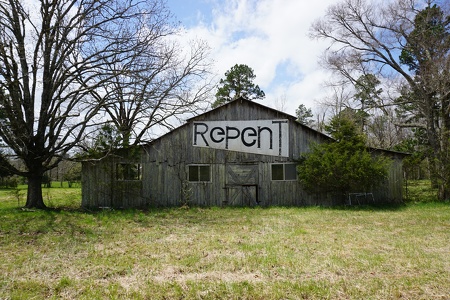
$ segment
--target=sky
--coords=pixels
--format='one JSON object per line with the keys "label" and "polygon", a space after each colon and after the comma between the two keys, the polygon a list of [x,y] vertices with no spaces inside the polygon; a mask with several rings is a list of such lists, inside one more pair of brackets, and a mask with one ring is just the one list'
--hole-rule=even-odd
{"label": "sky", "polygon": [[214,73],[218,75],[217,79],[224,78],[224,73],[236,64],[245,64],[253,69],[256,76],[254,83],[259,85],[266,95],[265,99],[259,100],[261,104],[295,115],[296,109],[301,103],[315,112],[319,109],[318,101],[326,97],[327,91],[324,87],[324,83],[329,75],[324,69],[319,66],[319,58],[328,45],[325,41],[311,40],[308,35],[311,23],[324,15],[328,6],[339,1],[337,0],[167,0],[168,7],[183,27],[186,37],[204,39],[211,48],[211,54],[214,61]]}

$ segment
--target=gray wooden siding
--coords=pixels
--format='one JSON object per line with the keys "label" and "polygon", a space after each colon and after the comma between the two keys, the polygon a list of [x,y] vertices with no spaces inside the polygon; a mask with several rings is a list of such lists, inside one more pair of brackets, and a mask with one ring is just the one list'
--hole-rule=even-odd
{"label": "gray wooden siding", "polygon": [[402,203],[403,182],[403,178],[402,159],[399,157],[394,155],[392,158],[391,165],[389,169],[388,176],[383,185],[375,190],[372,191],[374,196],[374,201],[377,203]]}
{"label": "gray wooden siding", "polygon": [[[98,161],[83,162],[82,166],[82,207],[112,207],[116,208],[137,207],[142,207],[148,205],[146,200],[142,193],[143,180],[117,180],[116,175],[116,165],[119,163],[129,163],[131,162],[119,157],[111,157]],[[135,160],[131,163],[137,163]]]}
{"label": "gray wooden siding", "polygon": [[111,179],[112,174],[111,165],[107,163],[103,162],[94,163],[92,162],[83,162],[82,167],[82,207],[101,207],[105,206],[110,207],[112,204],[112,192],[111,188],[112,178]]}
{"label": "gray wooden siding", "polygon": [[[156,140],[144,147],[138,160],[142,165],[142,181],[134,182],[119,182],[113,177],[115,165],[122,158],[116,157],[94,163],[84,162],[83,167],[83,206],[89,207],[108,206],[122,207],[159,206],[179,206],[184,204],[206,206],[239,205],[253,205],[244,203],[250,198],[257,196],[260,206],[283,206],[328,205],[336,204],[326,195],[317,194],[311,195],[304,192],[297,181],[271,181],[271,163],[292,162],[299,158],[301,154],[308,152],[311,144],[324,142],[329,139],[320,133],[295,122],[295,118],[280,112],[245,101],[241,103],[239,101],[224,106],[192,119],[186,124]],[[289,157],[281,157],[197,147],[192,146],[192,121],[235,120],[253,120],[269,119],[289,119]],[[376,200],[399,202],[402,198],[402,182],[401,159],[394,156],[395,160],[390,171],[389,178],[383,188],[373,192]],[[211,166],[211,182],[188,182],[188,166],[192,164],[206,164]],[[249,182],[240,184],[230,182],[229,171],[244,172],[245,165],[253,166],[257,175],[251,177]]]}

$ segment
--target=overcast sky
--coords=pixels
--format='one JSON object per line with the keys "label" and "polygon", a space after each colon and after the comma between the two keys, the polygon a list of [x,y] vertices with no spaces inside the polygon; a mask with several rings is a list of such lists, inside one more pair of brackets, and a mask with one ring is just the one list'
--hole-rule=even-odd
{"label": "overcast sky", "polygon": [[187,36],[204,39],[212,49],[215,71],[219,79],[224,77],[224,73],[236,64],[245,64],[252,68],[256,76],[255,82],[266,94],[266,98],[260,103],[277,109],[281,109],[287,113],[295,115],[295,110],[301,103],[314,110],[317,106],[316,101],[325,97],[325,90],[323,84],[327,77],[326,73],[318,64],[318,58],[328,44],[312,40],[307,35],[312,22],[325,14],[327,7],[339,0],[200,0],[167,0],[167,4],[172,12],[185,28]]}

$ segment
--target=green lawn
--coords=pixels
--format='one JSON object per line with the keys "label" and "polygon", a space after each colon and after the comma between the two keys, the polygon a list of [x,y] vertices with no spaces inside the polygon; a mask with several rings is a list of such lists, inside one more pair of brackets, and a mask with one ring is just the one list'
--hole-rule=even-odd
{"label": "green lawn", "polygon": [[[6,190],[0,190],[0,299],[276,299],[450,299],[450,204],[424,203],[384,208],[359,207],[327,208],[243,208],[239,209],[225,208],[184,208],[90,212],[79,210],[80,189],[53,188],[43,192],[45,201],[58,209],[43,211],[32,211],[19,209],[16,195]],[[19,203],[24,204],[24,195],[19,196]]]}

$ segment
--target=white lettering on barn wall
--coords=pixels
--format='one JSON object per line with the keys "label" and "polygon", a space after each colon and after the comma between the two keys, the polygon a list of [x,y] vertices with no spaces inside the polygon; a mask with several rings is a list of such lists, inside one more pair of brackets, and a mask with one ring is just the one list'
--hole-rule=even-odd
{"label": "white lettering on barn wall", "polygon": [[236,151],[268,155],[289,157],[289,141],[288,120],[254,120],[252,121],[213,121],[193,122],[193,146]]}

